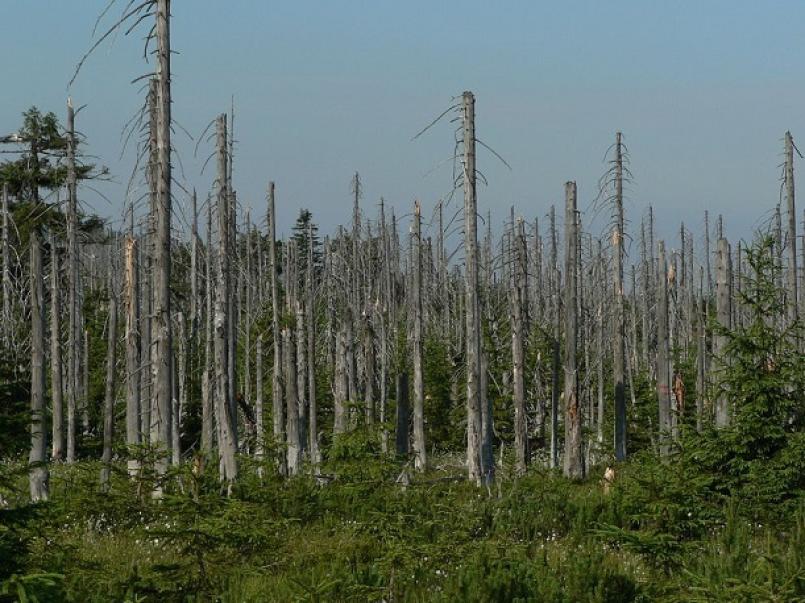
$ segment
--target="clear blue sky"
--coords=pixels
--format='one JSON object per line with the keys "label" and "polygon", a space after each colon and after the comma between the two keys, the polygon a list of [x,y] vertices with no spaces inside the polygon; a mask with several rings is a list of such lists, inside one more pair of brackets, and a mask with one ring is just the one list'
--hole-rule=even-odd
{"label": "clear blue sky", "polygon": [[[466,88],[477,94],[477,134],[510,162],[511,172],[486,151],[479,150],[479,166],[491,183],[478,192],[481,212],[491,209],[495,225],[503,222],[512,203],[526,218],[545,215],[550,204],[561,200],[566,179],[577,180],[582,209],[595,197],[597,180],[605,168],[602,159],[617,130],[625,132],[634,177],[626,214],[635,227],[649,203],[655,205],[660,233],[672,237],[682,219],[699,232],[704,207],[724,215],[730,236],[745,236],[778,200],[782,137],[786,128],[805,139],[805,36],[805,3],[790,1],[669,1],[505,2],[409,0],[339,1],[173,0],[174,118],[195,137],[235,96],[237,152],[234,171],[240,202],[262,217],[265,208],[264,189],[269,178],[277,181],[280,226],[287,231],[301,207],[309,207],[325,233],[350,218],[350,177],[358,169],[365,183],[364,210],[372,215],[381,194],[403,214],[418,196],[427,210],[452,186],[449,162],[429,175],[429,170],[452,154],[451,125],[443,123],[414,143],[409,139]],[[107,0],[4,0],[0,51],[4,57],[0,131],[14,131],[22,111],[33,103],[63,118],[68,81],[79,59],[92,43],[92,26]],[[142,91],[129,81],[151,69],[142,61],[143,30],[105,43],[88,61],[69,93],[85,108],[78,126],[88,137],[90,150],[112,169],[119,184],[102,187],[110,203],[87,189],[83,200],[101,215],[119,217],[133,158],[131,150],[120,160],[122,127],[142,102]],[[176,174],[206,195],[213,172],[199,173],[211,146],[203,143],[197,158],[186,136],[177,130],[176,141],[184,171]],[[121,14],[122,0],[104,23]]]}

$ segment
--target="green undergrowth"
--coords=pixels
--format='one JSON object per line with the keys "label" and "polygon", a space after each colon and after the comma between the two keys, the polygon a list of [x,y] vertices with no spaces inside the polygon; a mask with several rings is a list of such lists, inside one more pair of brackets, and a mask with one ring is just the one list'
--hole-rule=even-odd
{"label": "green undergrowth", "polygon": [[247,458],[241,459],[241,478],[229,498],[221,492],[212,462],[197,476],[185,467],[168,476],[161,500],[152,499],[153,476],[132,481],[119,466],[110,493],[102,494],[97,486],[98,463],[53,466],[50,503],[25,505],[25,476],[3,465],[2,487],[7,506],[0,511],[0,601],[523,601],[805,601],[805,514],[800,487],[778,481],[778,494],[770,498],[765,476],[748,477],[742,487],[755,483],[760,495],[749,488],[730,496],[732,486],[681,449],[665,462],[646,454],[618,467],[615,482],[608,494],[602,490],[600,466],[586,482],[572,483],[554,472],[532,467],[527,475],[514,480],[503,466],[494,487],[480,489],[461,478],[461,467],[449,459],[434,458],[435,470],[423,475],[413,475],[405,462],[381,455],[371,434],[360,431],[337,440],[316,477],[309,475],[280,480],[269,462],[260,468]]}

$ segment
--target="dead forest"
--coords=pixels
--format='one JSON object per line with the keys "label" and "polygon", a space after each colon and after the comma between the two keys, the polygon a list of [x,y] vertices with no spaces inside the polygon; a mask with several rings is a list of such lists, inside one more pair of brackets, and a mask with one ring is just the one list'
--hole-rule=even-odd
{"label": "dead forest", "polygon": [[[150,513],[132,531],[175,512],[187,529],[160,536],[160,559],[122,585],[96,568],[88,579],[98,600],[175,600],[194,594],[202,600],[682,600],[691,551],[737,523],[776,525],[773,547],[787,558],[765,577],[741,564],[729,570],[758,583],[723,600],[803,600],[805,569],[801,555],[803,439],[805,212],[796,206],[795,165],[800,156],[791,132],[780,133],[781,178],[767,185],[777,203],[757,210],[771,216],[752,241],[729,236],[729,217],[702,211],[675,226],[675,237],[659,238],[651,204],[624,200],[632,175],[627,131],[600,142],[606,154],[597,188],[580,192],[575,182],[556,182],[556,203],[525,203],[500,215],[500,204],[483,196],[483,162],[506,161],[476,136],[476,105],[485,102],[466,90],[418,136],[441,137],[454,146],[452,193],[442,200],[411,200],[402,216],[392,203],[364,197],[360,172],[337,198],[343,205],[343,225],[315,224],[315,214],[283,203],[283,174],[273,174],[258,213],[238,200],[233,113],[221,111],[197,140],[210,190],[189,190],[176,181],[172,135],[170,0],[133,2],[107,33],[146,27],[149,61],[141,113],[126,128],[137,155],[125,203],[120,204],[119,228],[105,224],[82,200],[82,193],[101,172],[89,161],[91,143],[80,135],[80,100],[69,99],[50,141],[29,128],[6,140],[33,169],[2,172],[0,374],[4,465],[0,504],[7,513],[64,504],[65,526],[89,513],[90,532],[100,533],[98,514]],[[285,519],[307,512],[298,526],[282,528],[302,539],[317,519],[393,524],[389,500],[415,514],[442,513],[421,543],[397,559],[376,541],[407,543],[405,523],[391,537],[371,535],[347,569],[313,571],[301,561],[293,569],[320,581],[273,583],[248,595],[214,573],[232,555],[265,555],[288,544],[232,535],[264,521],[243,506],[258,501]],[[0,530],[0,554],[15,561],[0,573],[7,596],[22,592],[83,592],[71,580],[83,570],[54,563],[33,527],[56,520],[0,515],[10,540]],[[530,565],[538,555],[526,544],[548,534],[605,547],[599,586],[583,583],[584,569],[551,590],[533,590],[563,572],[564,553],[545,553],[545,575]],[[467,528],[467,547],[507,520],[524,558],[498,548],[481,562],[473,548],[459,570],[444,540],[472,512],[491,518]],[[429,564],[427,580],[413,570],[425,551],[461,580],[451,587]],[[726,588],[713,569],[699,567],[692,582],[706,593]],[[300,216],[288,238],[277,237],[277,213]],[[334,510],[377,504],[378,520]],[[322,497],[338,498],[327,511],[299,510]],[[91,52],[78,64],[77,78],[92,70]],[[743,498],[748,510],[728,514],[729,501]],[[279,561],[263,573],[275,577],[288,569]],[[709,561],[722,564],[724,551],[714,544]],[[528,529],[525,525],[551,516],[551,526]],[[454,511],[440,509],[461,492]],[[213,528],[198,518],[221,517]],[[182,569],[161,568],[172,557]]]}

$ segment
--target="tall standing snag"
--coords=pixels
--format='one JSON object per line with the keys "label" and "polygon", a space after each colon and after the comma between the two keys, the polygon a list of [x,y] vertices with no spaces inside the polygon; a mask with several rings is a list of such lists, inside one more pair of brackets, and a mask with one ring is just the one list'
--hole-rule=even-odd
{"label": "tall standing snag", "polygon": [[582,421],[578,390],[577,351],[578,324],[577,305],[577,235],[576,206],[577,191],[575,182],[567,182],[565,186],[566,202],[565,227],[565,285],[564,289],[565,323],[564,390],[565,416],[565,439],[564,476],[573,479],[581,479],[585,475],[582,435]]}
{"label": "tall standing snag", "polygon": [[62,364],[60,319],[61,305],[59,281],[59,263],[55,237],[51,235],[50,239],[51,255],[51,341],[51,379],[52,401],[52,460],[62,460],[64,451],[63,404]]}
{"label": "tall standing snag", "polygon": [[30,253],[31,269],[31,382],[31,445],[29,457],[30,469],[29,473],[30,493],[32,502],[48,500],[48,470],[45,464],[46,458],[45,401],[44,334],[44,291],[42,273],[42,255],[38,233],[34,230],[31,234],[31,249]]}
{"label": "tall standing snag", "polygon": [[787,298],[788,318],[790,323],[794,323],[798,315],[798,305],[797,300],[798,296],[797,283],[798,274],[797,269],[796,238],[796,216],[793,159],[794,145],[791,133],[787,131],[785,135],[785,182],[788,222],[788,238],[787,242],[788,254],[788,269]]}
{"label": "tall standing snag", "polygon": [[[731,301],[730,296],[731,274],[730,245],[726,238],[719,238],[717,250],[716,299],[716,316],[721,329],[731,329]],[[725,391],[720,390],[717,395],[715,403],[715,427],[726,427],[729,423],[729,413],[728,398]],[[714,341],[714,354],[722,371],[726,366],[726,360],[724,356],[727,340],[724,334],[718,333]]]}
{"label": "tall standing snag", "polygon": [[171,261],[171,143],[170,0],[157,0],[156,9],[157,62],[156,69],[156,107],[157,131],[156,150],[157,156],[154,261],[153,289],[154,301],[153,315],[154,319],[153,342],[154,350],[152,375],[156,378],[153,392],[157,414],[156,445],[162,449],[157,464],[157,471],[162,473],[166,471],[170,456],[172,395],[173,391],[171,377],[172,343],[170,289]]}
{"label": "tall standing snag", "polygon": [[[125,328],[126,362],[126,442],[129,447],[137,446],[140,442],[140,377],[139,373],[140,357],[139,318],[139,294],[137,260],[137,240],[131,235],[125,242],[125,285],[126,321]],[[130,458],[128,462],[129,473],[133,475],[139,470],[137,459]]]}
{"label": "tall standing snag", "polygon": [[413,281],[413,360],[414,382],[414,422],[413,426],[415,462],[415,467],[423,472],[427,466],[427,458],[425,446],[424,421],[424,394],[423,357],[422,276],[422,252],[420,204],[415,202],[413,233],[414,252]]}
{"label": "tall standing snag", "polygon": [[623,282],[624,278],[623,263],[624,253],[623,248],[624,230],[623,188],[624,164],[622,135],[619,131],[616,135],[615,158],[615,222],[613,234],[613,245],[615,256],[614,287],[615,309],[615,317],[613,345],[613,376],[615,400],[615,455],[617,460],[624,460],[626,456],[626,412],[624,366],[624,289]]}
{"label": "tall standing snag", "polygon": [[465,318],[466,324],[467,442],[467,466],[469,479],[480,485],[483,473],[481,454],[481,401],[480,397],[481,343],[477,233],[477,211],[475,153],[475,100],[472,92],[464,91],[462,98],[463,154],[462,160],[464,195],[464,242],[466,258],[465,277],[466,299]]}

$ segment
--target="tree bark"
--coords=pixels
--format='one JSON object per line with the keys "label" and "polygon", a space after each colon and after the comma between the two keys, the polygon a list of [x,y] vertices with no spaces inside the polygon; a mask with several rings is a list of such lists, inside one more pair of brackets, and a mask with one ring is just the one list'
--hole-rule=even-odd
{"label": "tree bark", "polygon": [[156,13],[157,63],[156,67],[157,169],[156,180],[157,184],[154,259],[154,301],[153,316],[154,320],[153,341],[154,351],[152,372],[155,379],[153,394],[157,413],[156,446],[161,449],[156,466],[157,472],[162,474],[166,472],[170,456],[171,436],[171,417],[173,389],[171,379],[172,337],[170,287],[171,267],[171,187],[172,183],[171,168],[171,96],[170,0],[157,0]]}
{"label": "tree bark", "polygon": [[481,485],[482,476],[481,440],[482,438],[480,384],[481,342],[478,272],[476,173],[475,134],[475,100],[472,92],[464,91],[462,99],[463,155],[462,159],[464,194],[464,226],[466,306],[465,310],[466,330],[467,436],[467,464],[469,480]]}
{"label": "tree bark", "polygon": [[49,492],[48,487],[49,475],[46,463],[45,396],[45,342],[44,289],[42,271],[42,254],[38,233],[33,229],[30,240],[31,249],[30,254],[31,268],[30,272],[31,284],[31,415],[30,431],[31,435],[31,446],[29,456],[29,472],[30,494],[32,502],[47,501]]}
{"label": "tree bark", "polygon": [[565,186],[566,200],[565,231],[565,270],[566,274],[564,291],[565,323],[564,388],[565,418],[565,438],[564,475],[571,479],[582,479],[585,474],[583,451],[581,409],[578,393],[577,350],[578,324],[576,295],[577,291],[576,257],[577,243],[576,198],[576,182],[567,182]]}
{"label": "tree bark", "polygon": [[51,310],[50,315],[51,321],[50,330],[51,358],[52,421],[52,451],[51,456],[54,461],[62,461],[64,454],[64,432],[63,419],[64,415],[63,400],[61,331],[60,321],[61,305],[59,275],[59,262],[55,236],[51,235],[50,239],[51,255]]}
{"label": "tree bark", "polygon": [[140,318],[138,273],[137,260],[137,242],[132,233],[125,243],[125,276],[126,324],[125,328],[126,362],[126,442],[129,449],[128,471],[132,477],[139,472],[139,461],[131,456],[135,453],[133,448],[140,444],[140,352],[139,324]]}
{"label": "tree bark", "polygon": [[112,445],[114,434],[114,411],[116,368],[117,322],[117,301],[112,282],[110,277],[109,290],[108,329],[106,367],[106,375],[103,418],[103,439],[102,466],[100,474],[100,484],[102,492],[108,492],[110,486],[109,482],[111,473],[112,451]]}

